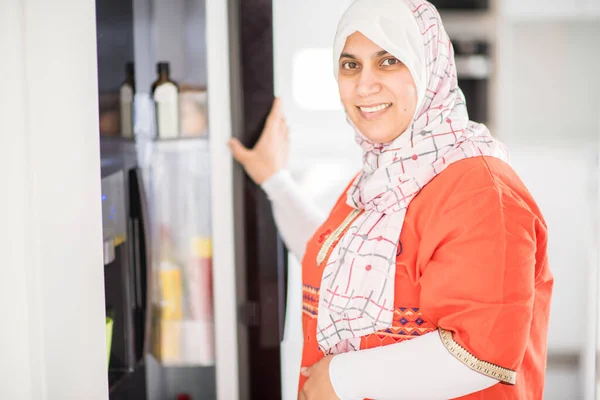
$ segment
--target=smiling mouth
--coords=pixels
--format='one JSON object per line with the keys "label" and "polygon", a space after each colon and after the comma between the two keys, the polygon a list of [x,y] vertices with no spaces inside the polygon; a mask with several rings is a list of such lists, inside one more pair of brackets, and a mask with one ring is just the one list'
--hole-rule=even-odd
{"label": "smiling mouth", "polygon": [[371,106],[357,106],[362,112],[369,113],[373,113],[384,110],[392,105],[391,103],[382,103],[382,104]]}
{"label": "smiling mouth", "polygon": [[377,118],[378,117],[385,112],[388,108],[392,106],[392,103],[382,103],[377,105],[367,106],[356,106],[359,110],[362,117],[368,120]]}

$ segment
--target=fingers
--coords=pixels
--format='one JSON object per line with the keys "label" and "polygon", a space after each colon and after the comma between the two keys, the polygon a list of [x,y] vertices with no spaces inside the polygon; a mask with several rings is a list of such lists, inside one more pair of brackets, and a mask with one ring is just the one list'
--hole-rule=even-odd
{"label": "fingers", "polygon": [[283,134],[287,136],[289,132],[289,129],[286,121],[284,117],[282,116],[279,121],[280,125],[280,130]]}
{"label": "fingers", "polygon": [[271,110],[269,116],[272,117],[270,116],[276,117],[281,116],[281,102],[280,98],[276,97],[273,102]]}
{"label": "fingers", "polygon": [[276,98],[273,103],[272,107],[266,122],[264,131],[262,132],[269,134],[275,134],[283,132],[287,133],[287,126],[283,112],[280,99]]}
{"label": "fingers", "polygon": [[280,102],[279,98],[275,98],[268,116],[266,121],[266,125],[272,124],[278,120],[282,117],[281,112],[280,106]]}
{"label": "fingers", "polygon": [[302,389],[299,394],[298,400],[307,400],[307,396],[304,390]]}
{"label": "fingers", "polygon": [[251,151],[245,147],[242,143],[240,143],[238,139],[232,138],[228,143],[232,153],[233,158],[242,165],[246,163],[251,155]]}

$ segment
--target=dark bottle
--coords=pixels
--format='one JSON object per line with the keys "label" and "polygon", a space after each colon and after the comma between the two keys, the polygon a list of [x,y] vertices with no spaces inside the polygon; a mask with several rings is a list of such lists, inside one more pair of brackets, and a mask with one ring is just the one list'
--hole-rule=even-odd
{"label": "dark bottle", "polygon": [[179,137],[179,88],[176,82],[171,80],[169,74],[169,64],[166,62],[158,62],[157,67],[158,78],[152,85],[152,95],[155,105],[155,110],[157,133],[158,139],[171,139]]}

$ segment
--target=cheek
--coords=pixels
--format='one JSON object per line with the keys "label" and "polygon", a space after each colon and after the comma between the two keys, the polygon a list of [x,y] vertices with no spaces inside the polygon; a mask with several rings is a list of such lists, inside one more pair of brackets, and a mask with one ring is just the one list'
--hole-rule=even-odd
{"label": "cheek", "polygon": [[407,94],[409,97],[411,102],[411,106],[410,109],[414,111],[418,102],[418,94],[416,86],[412,82],[408,85],[407,90]]}
{"label": "cheek", "polygon": [[410,114],[414,113],[417,103],[418,96],[416,87],[412,82],[408,81],[404,81],[402,82],[397,82],[394,88],[395,96],[397,100],[402,111]]}
{"label": "cheek", "polygon": [[338,83],[338,87],[339,91],[340,99],[346,109],[349,111],[354,104],[353,91],[352,85],[348,82],[344,80],[340,79]]}
{"label": "cheek", "polygon": [[413,113],[418,101],[418,94],[416,86],[409,72],[404,81],[404,90],[406,94],[406,97],[408,109],[413,111]]}

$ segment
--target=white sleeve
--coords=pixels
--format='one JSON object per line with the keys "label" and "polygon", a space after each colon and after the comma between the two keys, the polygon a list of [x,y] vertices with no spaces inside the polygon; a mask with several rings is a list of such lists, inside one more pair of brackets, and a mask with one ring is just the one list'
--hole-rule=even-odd
{"label": "white sleeve", "polygon": [[296,257],[301,262],[308,242],[316,230],[326,219],[325,215],[307,195],[303,192],[298,184],[293,179],[288,170],[280,170],[263,183],[262,187],[271,201],[276,225],[287,247]]}
{"label": "white sleeve", "polygon": [[472,370],[452,355],[443,344],[438,331],[402,342],[376,348],[346,353],[335,356],[330,363],[329,372],[332,385],[338,397],[342,400],[360,400],[367,398],[382,400],[397,400],[401,399],[420,400],[436,400],[456,398],[488,388],[500,381]]}

